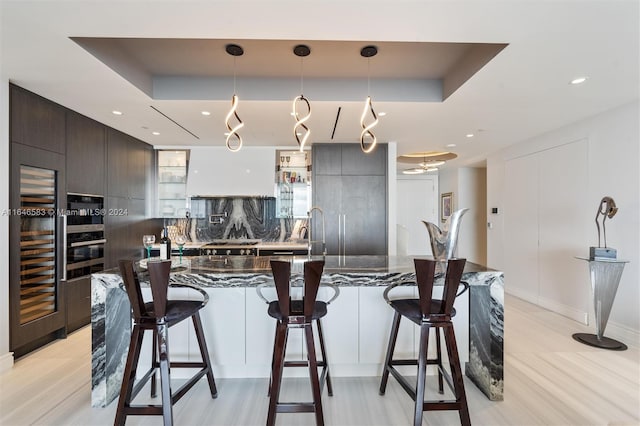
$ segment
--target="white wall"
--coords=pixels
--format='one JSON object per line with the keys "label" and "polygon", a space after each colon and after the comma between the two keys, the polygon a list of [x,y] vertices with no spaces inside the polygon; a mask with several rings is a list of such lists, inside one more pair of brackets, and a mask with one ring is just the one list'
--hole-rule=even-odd
{"label": "white wall", "polygon": [[0,294],[3,295],[0,299],[0,372],[12,365],[12,357],[9,353],[9,305],[8,301],[9,289],[9,253],[8,249],[9,219],[7,214],[5,214],[9,207],[9,146],[8,123],[8,81],[0,77],[0,198],[0,235],[3,235],[0,239]]}
{"label": "white wall", "polygon": [[[9,266],[8,261],[9,255],[8,246],[9,224],[8,216],[1,213],[9,209],[9,116],[8,112],[9,108],[9,94],[8,79],[4,72],[2,56],[2,49],[0,49],[0,235],[0,269],[0,313],[0,372],[10,367],[13,362],[12,356],[9,352],[9,308],[8,299],[9,289],[8,285],[9,279]],[[2,22],[2,13],[3,9],[0,5],[0,22]],[[2,32],[0,32],[0,45],[3,45]]]}
{"label": "white wall", "polygon": [[[619,207],[618,215],[607,221],[607,245],[618,249],[618,258],[631,260],[624,271],[612,310],[606,334],[623,339],[636,338],[640,328],[640,314],[638,308],[640,301],[639,276],[640,254],[639,197],[640,193],[639,150],[640,131],[639,126],[640,104],[635,102],[630,104],[514,145],[491,156],[488,160],[488,207],[499,207],[502,214],[489,216],[494,228],[488,232],[488,263],[494,267],[510,272],[505,274],[505,291],[512,292],[569,316],[580,319],[579,313],[592,315],[592,309],[587,265],[572,256],[588,255],[588,246],[597,245],[597,233],[594,220],[600,199],[606,195],[612,196]],[[520,250],[511,250],[515,238],[519,239]],[[519,229],[520,233],[515,235],[513,229]]]}

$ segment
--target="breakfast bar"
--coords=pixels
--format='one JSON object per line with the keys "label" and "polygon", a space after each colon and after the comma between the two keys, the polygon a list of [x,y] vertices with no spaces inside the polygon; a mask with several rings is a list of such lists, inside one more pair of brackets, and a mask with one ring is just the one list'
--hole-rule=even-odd
{"label": "breakfast bar", "polygon": [[[210,298],[201,315],[216,377],[269,377],[275,323],[266,315],[266,306],[255,290],[259,284],[273,284],[268,256],[197,256],[184,258],[182,264],[175,260],[175,273],[171,273],[171,283],[197,286],[206,290]],[[329,312],[323,322],[333,376],[375,376],[380,375],[393,314],[381,295],[390,284],[402,284],[398,294],[416,295],[413,257],[377,256],[311,256],[326,261],[322,282],[338,286],[341,295],[329,306]],[[490,400],[501,400],[503,396],[503,272],[467,262],[462,279],[470,284],[470,290],[456,301],[457,314],[454,323],[459,342],[460,358],[465,366],[465,374]],[[129,302],[117,268],[92,275],[92,406],[97,407],[105,406],[118,397],[130,336],[131,321]],[[198,355],[194,332],[185,324],[171,329],[172,360],[194,360]],[[417,350],[418,340],[412,324],[403,324],[399,332],[396,354],[413,356]],[[302,266],[307,256],[280,256],[293,262],[292,286],[299,285]],[[304,355],[301,335],[292,334],[287,357],[296,358]],[[175,288],[180,297],[198,297],[191,289]],[[145,341],[148,348],[142,352],[141,361],[150,360],[150,343]],[[141,267],[140,280],[145,281],[145,272]],[[442,272],[435,279],[442,282]]]}

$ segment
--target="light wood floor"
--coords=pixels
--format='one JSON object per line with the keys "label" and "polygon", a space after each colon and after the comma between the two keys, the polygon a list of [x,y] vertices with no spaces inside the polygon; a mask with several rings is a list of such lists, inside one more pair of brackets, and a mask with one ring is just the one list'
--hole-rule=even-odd
{"label": "light wood floor", "polygon": [[[637,342],[630,342],[629,350],[622,352],[605,351],[577,343],[570,337],[573,332],[593,332],[589,328],[513,297],[506,297],[505,400],[501,402],[490,402],[468,381],[466,387],[472,423],[479,425],[640,425],[640,351]],[[0,375],[0,425],[108,425],[114,423],[115,403],[104,409],[90,408],[90,329],[84,328],[62,341],[58,341],[17,361],[13,369]],[[204,379],[174,407],[174,417],[176,425],[264,425],[267,411],[266,379],[219,379],[218,384],[219,396],[215,401],[209,397]],[[334,397],[322,396],[326,425],[410,425],[412,416],[412,402],[392,377],[385,396],[378,396],[379,378],[334,378]],[[308,381],[301,379],[285,379],[282,399],[305,398],[308,394]],[[427,412],[424,417],[424,425],[448,425],[459,424],[456,412]],[[314,425],[313,414],[278,414],[277,425]],[[161,418],[129,417],[128,425],[161,425]]]}

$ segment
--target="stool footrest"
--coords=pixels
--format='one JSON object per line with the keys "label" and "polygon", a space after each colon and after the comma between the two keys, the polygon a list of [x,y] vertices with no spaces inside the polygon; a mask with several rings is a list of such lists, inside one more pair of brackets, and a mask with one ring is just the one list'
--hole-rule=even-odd
{"label": "stool footrest", "polygon": [[208,368],[205,367],[199,371],[194,375],[175,392],[171,396],[172,404],[174,404],[181,399],[184,395],[189,390],[208,372]]}
{"label": "stool footrest", "polygon": [[313,402],[278,402],[276,405],[276,412],[285,413],[316,412],[315,406]]}
{"label": "stool footrest", "polygon": [[[308,361],[285,361],[284,363],[284,367],[308,367],[309,365]],[[326,365],[327,364],[323,361],[318,361],[317,363],[317,367],[325,367]]]}
{"label": "stool footrest", "polygon": [[459,410],[461,407],[461,402],[454,400],[430,400],[423,402],[423,411],[451,410]]}
{"label": "stool footrest", "polygon": [[202,362],[171,362],[170,364],[170,368],[205,368],[206,364]]}
{"label": "stool footrest", "polygon": [[126,407],[126,415],[163,415],[163,407],[160,405],[131,405]]}

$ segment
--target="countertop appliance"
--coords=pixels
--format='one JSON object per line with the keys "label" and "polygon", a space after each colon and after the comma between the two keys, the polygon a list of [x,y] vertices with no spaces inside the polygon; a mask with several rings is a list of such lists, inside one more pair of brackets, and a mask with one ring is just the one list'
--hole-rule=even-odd
{"label": "countertop appliance", "polygon": [[258,252],[257,247],[261,240],[257,239],[222,239],[220,240],[214,240],[204,245],[200,249],[200,255],[245,255],[256,256]]}

